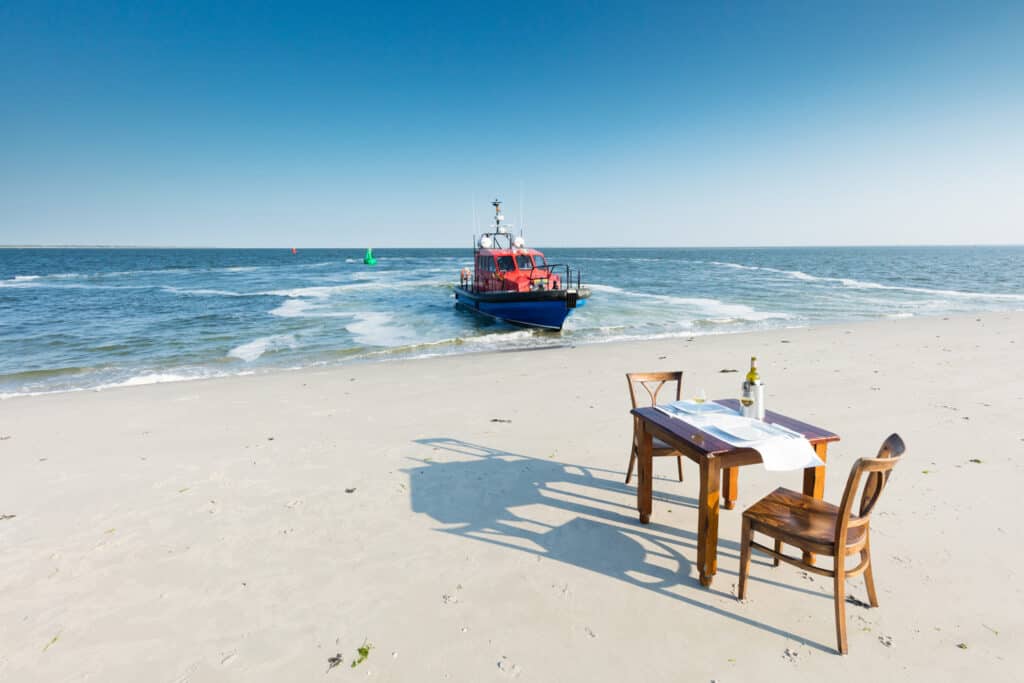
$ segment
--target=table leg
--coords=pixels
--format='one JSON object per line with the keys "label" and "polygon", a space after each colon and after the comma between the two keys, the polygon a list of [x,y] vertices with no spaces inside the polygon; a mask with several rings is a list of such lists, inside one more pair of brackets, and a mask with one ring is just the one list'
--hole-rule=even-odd
{"label": "table leg", "polygon": [[698,566],[700,582],[704,587],[710,587],[713,577],[717,570],[717,551],[719,504],[719,489],[721,477],[721,469],[714,458],[708,458],[700,463],[700,495],[698,515]]}
{"label": "table leg", "polygon": [[736,500],[738,496],[738,481],[739,467],[727,467],[722,470],[722,507],[729,510],[734,509]]}
{"label": "table leg", "polygon": [[652,435],[646,430],[644,419],[637,420],[638,438],[637,477],[637,505],[640,521],[643,525],[649,523],[652,510],[653,446]]}
{"label": "table leg", "polygon": [[[823,499],[825,481],[825,466],[803,469],[803,494],[819,499]],[[823,442],[814,445],[815,451],[818,456],[823,462],[827,462],[827,452],[828,442]],[[809,564],[813,564],[815,560],[815,555],[806,551],[803,555],[803,560]]]}

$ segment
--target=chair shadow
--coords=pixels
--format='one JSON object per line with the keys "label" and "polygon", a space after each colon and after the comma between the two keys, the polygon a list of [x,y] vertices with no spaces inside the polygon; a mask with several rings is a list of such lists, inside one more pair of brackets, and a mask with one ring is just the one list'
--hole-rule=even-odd
{"label": "chair shadow", "polygon": [[[410,498],[413,511],[427,515],[447,527],[440,531],[570,564],[611,577],[778,636],[794,639],[828,653],[833,648],[680,593],[679,588],[696,588],[718,596],[734,597],[729,593],[702,587],[691,571],[694,566],[674,545],[697,550],[697,534],[661,523],[639,524],[634,506],[619,503],[609,493],[635,497],[635,489],[617,480],[621,472],[596,467],[575,465],[505,451],[450,438],[415,439],[415,444],[464,456],[456,461],[434,461],[431,457],[409,458],[419,464],[404,470],[410,478]],[[529,516],[531,505],[575,514],[571,520],[557,526]],[[654,497],[670,505],[697,508],[693,498],[662,492]],[[739,543],[719,540],[719,559],[733,557],[738,567]],[[750,576],[754,580],[832,600],[829,595]],[[771,562],[758,559],[754,561],[769,567]],[[615,474],[615,480],[596,475]]]}

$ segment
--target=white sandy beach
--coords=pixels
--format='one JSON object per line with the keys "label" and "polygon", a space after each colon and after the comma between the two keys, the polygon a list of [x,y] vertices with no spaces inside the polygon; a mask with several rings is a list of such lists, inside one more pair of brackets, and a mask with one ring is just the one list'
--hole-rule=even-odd
{"label": "white sandy beach", "polygon": [[[962,680],[1013,681],[1024,676],[1014,654],[1024,635],[1021,571],[1024,537],[1017,515],[1024,460],[1024,313],[895,320],[757,333],[438,358],[12,399],[0,403],[0,681],[291,681],[330,680],[575,681]],[[696,467],[687,460],[683,484],[674,480],[674,461],[657,460],[652,524],[638,524],[634,485],[623,485],[632,428],[624,372],[684,368],[686,396],[703,387],[711,398],[735,397],[749,356],[758,355],[770,408],[837,432],[842,440],[830,448],[825,498],[837,503],[854,459],[872,455],[889,432],[899,432],[909,447],[871,522],[879,609],[848,606],[849,656],[836,655],[830,582],[755,556],[747,603],[735,600],[741,510],[780,484],[799,489],[800,472],[771,473],[756,465],[741,469],[738,507],[721,513],[718,574],[710,591],[696,581]],[[373,644],[366,662],[350,667],[363,642]],[[848,593],[866,600],[862,579],[853,579]]]}

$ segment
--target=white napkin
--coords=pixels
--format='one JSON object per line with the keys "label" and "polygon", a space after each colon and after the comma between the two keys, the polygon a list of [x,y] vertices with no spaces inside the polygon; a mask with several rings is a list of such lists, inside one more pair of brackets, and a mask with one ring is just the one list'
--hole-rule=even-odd
{"label": "white napkin", "polygon": [[767,423],[755,419],[740,416],[736,411],[715,403],[698,404],[691,401],[681,401],[656,407],[674,418],[679,419],[732,445],[755,450],[760,453],[765,469],[771,471],[784,471],[823,466],[824,462],[817,456],[813,448],[804,436],[780,425]]}

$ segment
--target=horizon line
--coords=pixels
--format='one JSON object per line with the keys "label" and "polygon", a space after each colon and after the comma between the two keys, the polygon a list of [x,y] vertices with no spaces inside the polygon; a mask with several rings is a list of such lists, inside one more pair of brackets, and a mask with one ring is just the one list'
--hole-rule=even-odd
{"label": "horizon line", "polygon": [[[462,249],[466,246],[387,246],[383,247],[349,246],[210,246],[106,244],[0,244],[0,249],[8,250],[15,249],[101,249],[118,250],[141,249],[168,250],[264,250],[268,251],[285,250],[351,250],[360,251],[370,248],[377,250],[417,250]],[[545,249],[614,249],[618,250],[681,249],[804,249],[827,248],[886,248],[931,247],[1019,247],[1024,246],[1024,242],[1019,243],[925,243],[903,244],[823,244],[801,245],[797,244],[781,245],[692,245],[686,246],[672,245],[648,245],[640,246],[606,245],[590,246],[546,245]]]}

